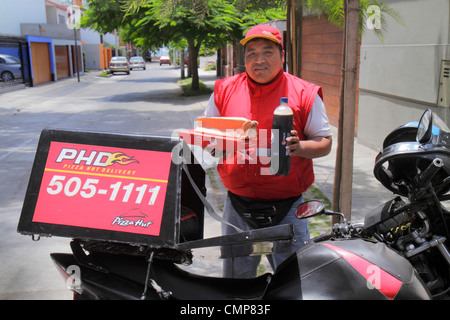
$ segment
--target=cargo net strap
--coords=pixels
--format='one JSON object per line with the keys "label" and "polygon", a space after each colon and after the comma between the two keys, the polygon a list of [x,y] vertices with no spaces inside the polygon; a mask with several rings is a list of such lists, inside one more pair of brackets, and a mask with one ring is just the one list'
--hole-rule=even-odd
{"label": "cargo net strap", "polygon": [[188,169],[187,165],[183,162],[183,169],[185,172],[190,182],[196,193],[204,205],[207,211],[211,217],[220,222],[224,224],[228,225],[232,227],[238,232],[243,232],[243,230],[235,226],[221,217],[219,214],[217,214],[212,206],[204,196],[200,190],[191,176]]}

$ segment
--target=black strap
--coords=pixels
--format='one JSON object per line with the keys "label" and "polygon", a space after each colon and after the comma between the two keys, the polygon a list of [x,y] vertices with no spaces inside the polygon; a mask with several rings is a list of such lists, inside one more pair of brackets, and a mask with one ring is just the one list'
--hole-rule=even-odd
{"label": "black strap", "polygon": [[183,169],[185,172],[190,182],[196,193],[204,205],[206,209],[210,216],[214,218],[216,220],[224,224],[231,226],[239,232],[243,232],[243,230],[235,226],[224,219],[219,215],[217,214],[212,206],[204,196],[194,181],[189,172],[187,165],[183,162]]}
{"label": "black strap", "polygon": [[287,214],[294,204],[302,195],[300,195],[276,201],[255,201],[249,198],[237,195],[229,191],[228,192],[228,196],[234,208],[241,218],[251,227],[255,229],[277,225]]}

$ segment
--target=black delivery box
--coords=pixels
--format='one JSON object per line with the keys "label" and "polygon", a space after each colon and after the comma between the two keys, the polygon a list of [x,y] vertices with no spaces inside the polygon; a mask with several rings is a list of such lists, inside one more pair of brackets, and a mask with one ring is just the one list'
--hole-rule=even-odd
{"label": "black delivery box", "polygon": [[[80,239],[108,241],[156,247],[176,248],[181,242],[203,239],[203,204],[192,187],[183,169],[182,161],[184,160],[192,177],[201,191],[205,193],[205,174],[201,166],[193,161],[193,157],[183,141],[177,138],[142,135],[138,135],[46,129],[41,134],[17,231],[23,234],[43,236],[59,236]],[[183,235],[182,212],[184,219],[195,215],[197,227],[190,230],[189,235]]]}

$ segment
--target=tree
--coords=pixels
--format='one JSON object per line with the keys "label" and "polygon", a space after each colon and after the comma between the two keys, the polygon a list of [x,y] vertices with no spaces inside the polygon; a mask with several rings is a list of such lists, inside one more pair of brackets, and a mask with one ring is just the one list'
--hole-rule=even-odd
{"label": "tree", "polygon": [[241,31],[241,26],[242,22],[239,18],[236,8],[232,3],[226,1],[216,0],[203,1],[201,0],[133,0],[128,2],[126,9],[129,15],[133,16],[137,14],[141,14],[141,19],[134,24],[138,41],[152,41],[161,44],[171,41],[180,41],[184,38],[188,43],[190,63],[192,68],[192,90],[199,90],[198,66],[197,61],[200,48],[203,43],[208,47],[221,47],[231,39],[235,38]]}
{"label": "tree", "polygon": [[[102,34],[110,33],[114,32],[117,40],[118,30],[126,26],[129,22],[124,12],[121,7],[121,2],[117,0],[88,0],[87,7],[89,8],[84,13],[81,20],[81,28],[90,28]],[[117,56],[117,47],[118,43],[116,43],[116,54]]]}
{"label": "tree", "polygon": [[[192,90],[198,90],[199,85],[197,60],[199,51],[202,45],[206,48],[220,48],[243,37],[243,31],[256,24],[265,22],[271,19],[284,18],[285,10],[274,7],[283,1],[266,1],[262,7],[257,7],[258,1],[249,3],[245,0],[234,0],[230,1],[218,0],[167,0],[132,0],[127,3],[127,12],[132,15],[144,12],[144,15],[134,26],[139,43],[147,42],[160,43],[187,41],[189,52],[189,63],[192,74]],[[155,31],[154,27],[160,29]]]}
{"label": "tree", "polygon": [[82,18],[82,27],[88,27],[93,29],[98,32],[103,34],[112,32],[117,29],[125,25],[124,17],[125,15],[124,11],[121,8],[121,2],[114,0],[88,0],[88,10],[85,11]]}
{"label": "tree", "polygon": [[83,27],[89,26],[102,33],[109,32],[120,27],[122,38],[146,49],[154,49],[170,43],[176,47],[185,40],[189,49],[190,68],[192,72],[192,90],[198,90],[199,86],[197,58],[202,45],[206,48],[219,48],[242,38],[244,31],[253,25],[273,19],[284,18],[285,10],[278,8],[285,0],[278,0],[274,1],[264,0],[251,1],[247,0],[89,0]]}

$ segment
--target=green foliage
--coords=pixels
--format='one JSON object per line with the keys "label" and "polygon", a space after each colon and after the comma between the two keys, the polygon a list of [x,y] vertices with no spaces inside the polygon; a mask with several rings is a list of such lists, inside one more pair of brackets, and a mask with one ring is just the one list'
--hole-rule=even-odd
{"label": "green foliage", "polygon": [[[133,32],[127,32],[128,39],[136,40],[141,44],[151,42],[140,38],[148,38],[153,43],[174,45],[176,47],[183,47],[176,44],[182,41],[193,41],[195,46],[199,44],[210,50],[221,47],[236,40],[241,39],[244,33],[250,26],[276,19],[284,19],[286,15],[286,9],[281,5],[284,1],[276,1],[260,0],[256,1],[238,0],[229,1],[219,0],[130,0],[123,2],[122,8],[128,15],[138,19],[132,19]],[[163,37],[157,36],[158,31],[153,28],[158,28]],[[139,31],[140,28],[148,29],[146,33]]]}
{"label": "green foliage", "polygon": [[182,96],[188,96],[209,95],[212,93],[212,90],[205,85],[202,81],[199,81],[199,89],[197,90],[193,90],[192,87],[192,78],[188,78],[183,80],[178,80],[178,82],[177,82],[181,87],[183,91]]}
{"label": "green foliage", "polygon": [[88,10],[85,11],[82,17],[81,22],[81,26],[84,28],[90,28],[102,34],[109,33],[126,25],[128,22],[125,18],[125,12],[121,8],[122,3],[118,0],[88,0],[87,5]]}
{"label": "green foliage", "polygon": [[206,71],[216,70],[216,64],[209,64],[211,65],[207,65],[204,69]]}
{"label": "green foliage", "polygon": [[[388,25],[387,20],[387,16],[389,16],[394,20],[402,25],[404,25],[403,19],[399,13],[389,5],[384,3],[383,1],[371,0],[360,0],[359,21],[359,29],[361,34],[367,31],[367,24],[369,16],[373,14],[371,9],[375,8],[379,9],[380,17],[380,22],[381,28],[373,28],[373,30],[380,39],[383,40],[383,35],[387,30]],[[341,28],[344,26],[345,21],[344,0],[300,0],[307,9],[320,15],[325,15],[331,23]]]}
{"label": "green foliage", "polygon": [[[198,74],[196,61],[201,45],[207,50],[221,47],[243,37],[243,33],[249,26],[268,21],[270,19],[281,19],[285,17],[285,10],[272,7],[283,1],[261,1],[250,2],[242,0],[130,0],[123,2],[122,9],[131,20],[131,28],[124,27],[121,35],[128,41],[132,41],[136,44],[146,49],[169,44],[174,47],[188,47],[192,65],[193,79],[192,84],[193,90],[198,90]],[[266,10],[256,7],[256,3],[263,3]]]}
{"label": "green foliage", "polygon": [[[107,33],[120,28],[122,38],[146,49],[155,49],[160,46],[169,44],[176,47],[187,47],[188,38],[194,42],[194,46],[203,46],[210,49],[216,48],[240,39],[251,26],[273,20],[286,18],[286,0],[88,0],[87,5],[88,9],[82,19],[82,26],[92,28],[101,33]],[[373,0],[360,0],[360,32],[367,31],[368,8],[375,6],[380,9],[381,28],[375,28],[374,31],[382,40],[388,26],[388,16],[399,23],[404,25],[400,14],[383,1]],[[309,10],[321,15],[325,15],[330,22],[340,27],[344,25],[345,18],[344,7],[344,0],[296,0],[296,4],[302,3]]]}

